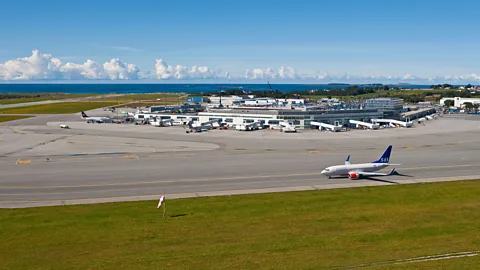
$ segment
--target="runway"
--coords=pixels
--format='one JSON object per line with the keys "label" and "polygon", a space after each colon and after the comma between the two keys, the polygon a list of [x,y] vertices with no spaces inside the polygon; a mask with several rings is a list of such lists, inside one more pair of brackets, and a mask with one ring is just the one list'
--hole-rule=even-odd
{"label": "runway", "polygon": [[[74,129],[66,130],[45,126],[22,126],[14,134],[3,128],[3,137],[12,144],[1,148],[0,168],[2,175],[0,182],[0,207],[6,208],[118,201],[156,199],[164,193],[170,198],[175,198],[300,190],[308,190],[376,185],[390,185],[410,183],[467,179],[480,179],[480,159],[477,121],[462,120],[459,129],[466,128],[463,132],[440,131],[434,125],[402,134],[397,137],[378,135],[367,137],[350,133],[351,138],[332,137],[338,134],[322,134],[306,132],[302,134],[289,134],[267,133],[268,139],[260,133],[250,133],[214,131],[204,134],[185,135],[181,128],[140,129],[120,133],[114,129],[125,128],[114,125],[103,125],[79,126]],[[401,175],[397,175],[368,180],[350,180],[346,178],[326,178],[319,173],[325,167],[342,163],[348,154],[352,154],[352,163],[369,162],[379,157],[388,144],[394,145],[391,162],[403,164],[396,169]],[[26,138],[30,138],[31,145],[19,145]],[[431,134],[417,136],[430,127]],[[442,118],[436,125],[443,127],[441,121],[450,121]],[[286,139],[278,136],[300,135]],[[104,134],[103,142],[98,135]],[[78,143],[67,143],[75,139]]]}

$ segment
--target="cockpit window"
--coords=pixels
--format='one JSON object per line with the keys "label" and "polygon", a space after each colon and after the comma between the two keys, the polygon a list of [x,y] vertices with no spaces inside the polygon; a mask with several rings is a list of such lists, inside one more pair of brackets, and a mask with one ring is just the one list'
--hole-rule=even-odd
{"label": "cockpit window", "polygon": [[331,170],[330,169],[326,169],[327,172]]}

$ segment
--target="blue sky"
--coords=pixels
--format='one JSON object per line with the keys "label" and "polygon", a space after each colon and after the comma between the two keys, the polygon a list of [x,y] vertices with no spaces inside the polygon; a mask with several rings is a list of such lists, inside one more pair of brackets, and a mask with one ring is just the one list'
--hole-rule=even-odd
{"label": "blue sky", "polygon": [[[480,1],[377,1],[373,0],[315,1],[207,1],[88,1],[27,1],[17,0],[3,3],[0,13],[0,63],[31,55],[33,49],[38,49],[41,54],[50,54],[64,63],[69,62],[83,64],[88,58],[101,64],[113,58],[119,58],[121,62],[135,65],[141,72],[156,74],[155,59],[162,58],[166,65],[181,65],[189,69],[193,66],[207,66],[212,73],[220,74],[228,73],[235,76],[244,76],[246,70],[287,67],[291,67],[299,74],[322,74],[326,72],[336,76],[346,73],[361,76],[388,76],[401,77],[407,74],[423,77],[465,76],[471,74],[480,74],[479,59],[480,38],[478,33]],[[15,69],[8,74],[24,72]]]}

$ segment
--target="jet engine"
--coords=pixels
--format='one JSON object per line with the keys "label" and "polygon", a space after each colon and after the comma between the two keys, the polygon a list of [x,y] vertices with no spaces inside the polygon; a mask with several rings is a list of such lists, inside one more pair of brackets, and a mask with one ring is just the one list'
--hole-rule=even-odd
{"label": "jet engine", "polygon": [[354,172],[350,172],[349,174],[349,178],[352,180],[355,180],[360,178],[360,175]]}

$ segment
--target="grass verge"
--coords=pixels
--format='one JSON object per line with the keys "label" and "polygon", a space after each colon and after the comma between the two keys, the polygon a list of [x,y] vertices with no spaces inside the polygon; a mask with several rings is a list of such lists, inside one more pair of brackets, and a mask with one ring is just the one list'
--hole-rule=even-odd
{"label": "grass verge", "polygon": [[57,94],[0,94],[0,105],[12,104],[25,103],[50,100],[57,100],[74,98],[78,98],[94,96],[93,94],[64,94],[61,93]]}
{"label": "grass verge", "polygon": [[46,104],[29,106],[12,108],[0,109],[0,114],[62,114],[73,113],[95,109],[97,108],[113,106],[119,104],[116,102],[60,102],[58,103]]}
{"label": "grass verge", "polygon": [[[0,228],[2,268],[9,269],[242,269],[329,269],[399,259],[480,249],[480,180],[438,183],[314,191],[169,200],[166,201],[168,218],[163,219],[161,210],[156,209],[156,202],[149,201],[70,206],[0,210]],[[474,269],[480,261],[480,255],[474,257],[376,267],[373,269]]]}
{"label": "grass verge", "polygon": [[0,123],[5,122],[16,120],[28,118],[30,118],[30,116],[16,116],[4,115],[0,115]]}

